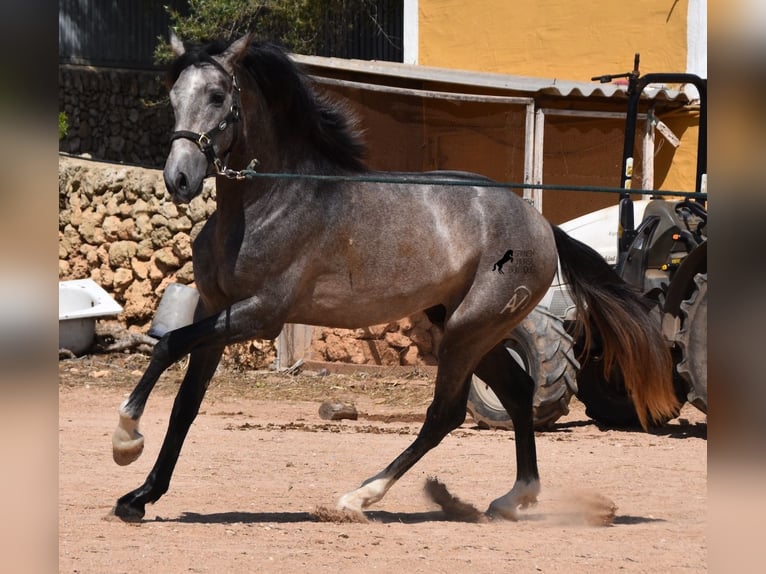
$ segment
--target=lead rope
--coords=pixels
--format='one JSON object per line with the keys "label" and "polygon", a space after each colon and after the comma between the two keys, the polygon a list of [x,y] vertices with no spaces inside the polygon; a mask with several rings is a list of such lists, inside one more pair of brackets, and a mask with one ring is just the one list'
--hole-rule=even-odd
{"label": "lead rope", "polygon": [[231,180],[242,180],[254,177],[258,173],[255,168],[260,164],[259,160],[254,158],[248,163],[247,167],[241,170],[235,170],[222,165],[219,159],[217,157],[213,164],[216,169],[216,174]]}

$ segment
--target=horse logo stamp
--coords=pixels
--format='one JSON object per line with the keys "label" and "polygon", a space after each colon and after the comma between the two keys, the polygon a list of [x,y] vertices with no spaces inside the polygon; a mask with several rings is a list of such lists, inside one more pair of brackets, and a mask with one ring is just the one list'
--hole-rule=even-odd
{"label": "horse logo stamp", "polygon": [[[512,273],[519,273],[528,274],[535,273],[535,249],[508,249],[505,253],[502,258],[497,261],[493,266],[492,271],[496,271],[501,274],[505,274],[506,270]],[[505,268],[503,267],[508,264]]]}
{"label": "horse logo stamp", "polygon": [[492,270],[497,272],[504,275],[503,267],[504,263],[513,262],[513,255],[514,253],[512,249],[508,249],[505,253],[502,258],[497,261],[493,266]]}

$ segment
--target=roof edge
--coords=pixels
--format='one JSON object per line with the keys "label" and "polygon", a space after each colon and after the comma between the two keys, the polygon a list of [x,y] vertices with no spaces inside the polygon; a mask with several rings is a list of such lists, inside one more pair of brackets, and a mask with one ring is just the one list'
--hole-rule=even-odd
{"label": "roof edge", "polygon": [[[524,93],[529,96],[547,96],[564,97],[622,99],[627,97],[627,85],[617,83],[603,84],[595,82],[583,82],[535,77],[435,67],[383,61],[372,61],[292,54],[292,58],[301,65],[318,70],[326,69],[336,72],[348,72],[371,76],[447,84],[475,88],[484,88]],[[691,103],[689,97],[681,90],[670,89],[666,86],[658,86],[645,90],[643,98],[649,100],[659,100],[683,105]]]}

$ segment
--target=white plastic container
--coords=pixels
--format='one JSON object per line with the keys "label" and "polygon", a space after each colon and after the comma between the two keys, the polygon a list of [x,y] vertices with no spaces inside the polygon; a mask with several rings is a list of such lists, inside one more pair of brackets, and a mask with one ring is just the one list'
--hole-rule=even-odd
{"label": "white plastic container", "polygon": [[195,288],[181,283],[172,283],[167,286],[162,296],[150,328],[148,335],[158,339],[168,332],[175,329],[191,324],[194,319],[194,314],[199,298],[199,293]]}

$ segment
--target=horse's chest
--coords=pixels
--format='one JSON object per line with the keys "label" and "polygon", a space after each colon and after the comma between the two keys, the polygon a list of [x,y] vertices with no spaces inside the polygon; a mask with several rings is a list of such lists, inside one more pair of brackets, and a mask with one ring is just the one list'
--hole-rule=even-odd
{"label": "horse's chest", "polygon": [[213,299],[227,298],[232,285],[236,283],[238,262],[242,248],[242,241],[244,234],[235,227],[231,229],[226,233],[221,233],[218,220],[214,214],[204,227],[193,243],[193,255],[195,282],[201,293]]}

